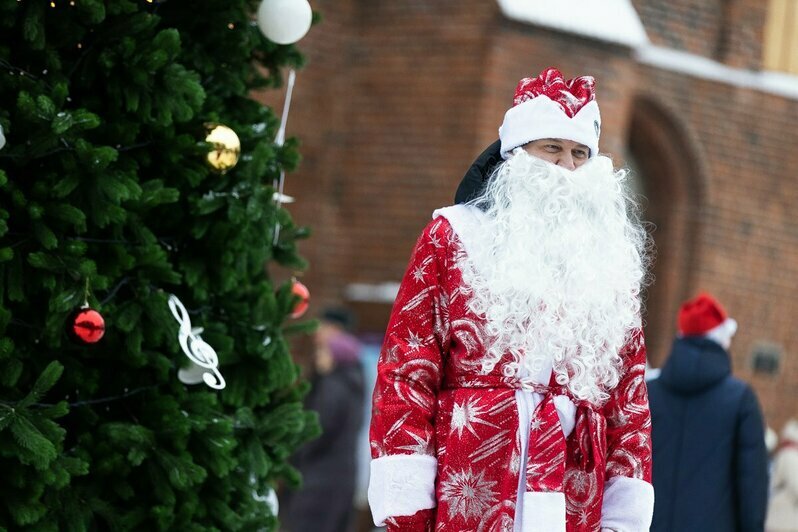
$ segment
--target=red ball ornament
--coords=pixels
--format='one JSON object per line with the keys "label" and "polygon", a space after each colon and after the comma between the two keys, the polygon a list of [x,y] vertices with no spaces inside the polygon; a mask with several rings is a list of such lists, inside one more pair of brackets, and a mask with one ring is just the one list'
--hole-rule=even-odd
{"label": "red ball ornament", "polygon": [[95,344],[103,337],[105,330],[105,326],[104,319],[100,313],[88,307],[85,307],[78,310],[72,317],[69,329],[70,336],[77,341],[84,344]]}
{"label": "red ball ornament", "polygon": [[304,315],[308,308],[309,304],[310,293],[307,287],[297,280],[293,280],[292,289],[291,288],[292,293],[301,299],[296,303],[290,316],[295,319]]}

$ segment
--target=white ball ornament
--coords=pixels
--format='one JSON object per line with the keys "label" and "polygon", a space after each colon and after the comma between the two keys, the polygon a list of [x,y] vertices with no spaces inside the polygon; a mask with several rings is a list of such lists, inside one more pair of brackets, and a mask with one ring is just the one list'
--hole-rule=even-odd
{"label": "white ball ornament", "polygon": [[0,149],[1,149],[5,146],[6,142],[6,141],[3,128],[1,124],[0,126]]}
{"label": "white ball ornament", "polygon": [[291,44],[300,40],[309,30],[312,20],[312,10],[307,0],[263,0],[258,8],[257,23],[262,33],[269,39],[278,44]]}

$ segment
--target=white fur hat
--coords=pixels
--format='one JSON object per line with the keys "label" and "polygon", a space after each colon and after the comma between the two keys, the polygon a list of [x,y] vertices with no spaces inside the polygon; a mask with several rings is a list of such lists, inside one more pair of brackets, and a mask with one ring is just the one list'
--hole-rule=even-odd
{"label": "white fur hat", "polygon": [[561,138],[584,144],[590,148],[590,158],[598,155],[601,120],[598,104],[595,100],[594,79],[590,76],[583,76],[564,81],[561,72],[554,68],[546,68],[535,78],[523,78],[517,85],[512,107],[506,113],[499,131],[502,157],[506,159],[513,149],[535,140],[546,138]]}

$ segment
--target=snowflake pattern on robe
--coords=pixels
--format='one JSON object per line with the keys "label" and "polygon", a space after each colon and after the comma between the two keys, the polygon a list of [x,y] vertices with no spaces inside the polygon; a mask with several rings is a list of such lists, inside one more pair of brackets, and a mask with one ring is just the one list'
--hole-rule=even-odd
{"label": "snowflake pattern on robe", "polygon": [[467,521],[478,518],[496,503],[496,494],[492,489],[498,482],[484,479],[485,473],[484,469],[474,473],[470,468],[466,470],[451,472],[441,486],[441,498],[448,505],[449,519],[460,517]]}
{"label": "snowflake pattern on robe", "polygon": [[[428,224],[417,243],[394,305],[381,354],[373,399],[373,409],[370,433],[372,456],[431,455],[437,458],[436,508],[420,511],[411,516],[392,516],[386,521],[389,532],[473,531],[484,532],[512,532],[519,481],[538,486],[540,478],[550,478],[555,467],[559,467],[560,481],[566,496],[566,523],[568,532],[591,532],[599,530],[605,481],[618,475],[651,483],[650,417],[644,379],[645,347],[641,331],[635,331],[621,353],[624,364],[622,379],[605,404],[577,408],[576,426],[555,460],[535,461],[536,451],[530,448],[528,463],[521,465],[520,424],[515,392],[521,385],[515,378],[503,376],[502,367],[511,359],[501,360],[489,374],[482,373],[481,360],[485,338],[482,321],[467,308],[467,295],[457,263],[458,256],[465,251],[447,219],[440,216]],[[542,421],[531,419],[531,442],[555,441],[550,415]]]}

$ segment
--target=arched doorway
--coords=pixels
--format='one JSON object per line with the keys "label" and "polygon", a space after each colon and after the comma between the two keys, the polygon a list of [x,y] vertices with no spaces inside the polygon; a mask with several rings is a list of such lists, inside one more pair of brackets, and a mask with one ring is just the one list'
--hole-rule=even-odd
{"label": "arched doorway", "polygon": [[646,311],[644,319],[649,358],[652,365],[658,367],[665,361],[676,328],[675,320],[680,302],[690,296],[695,260],[700,209],[704,195],[702,174],[697,155],[686,131],[662,106],[647,98],[638,98],[633,105],[628,140],[629,161],[639,180],[638,186],[645,198],[643,205],[643,218],[653,225],[653,236],[656,247],[652,268],[654,282],[648,287],[646,295]]}

